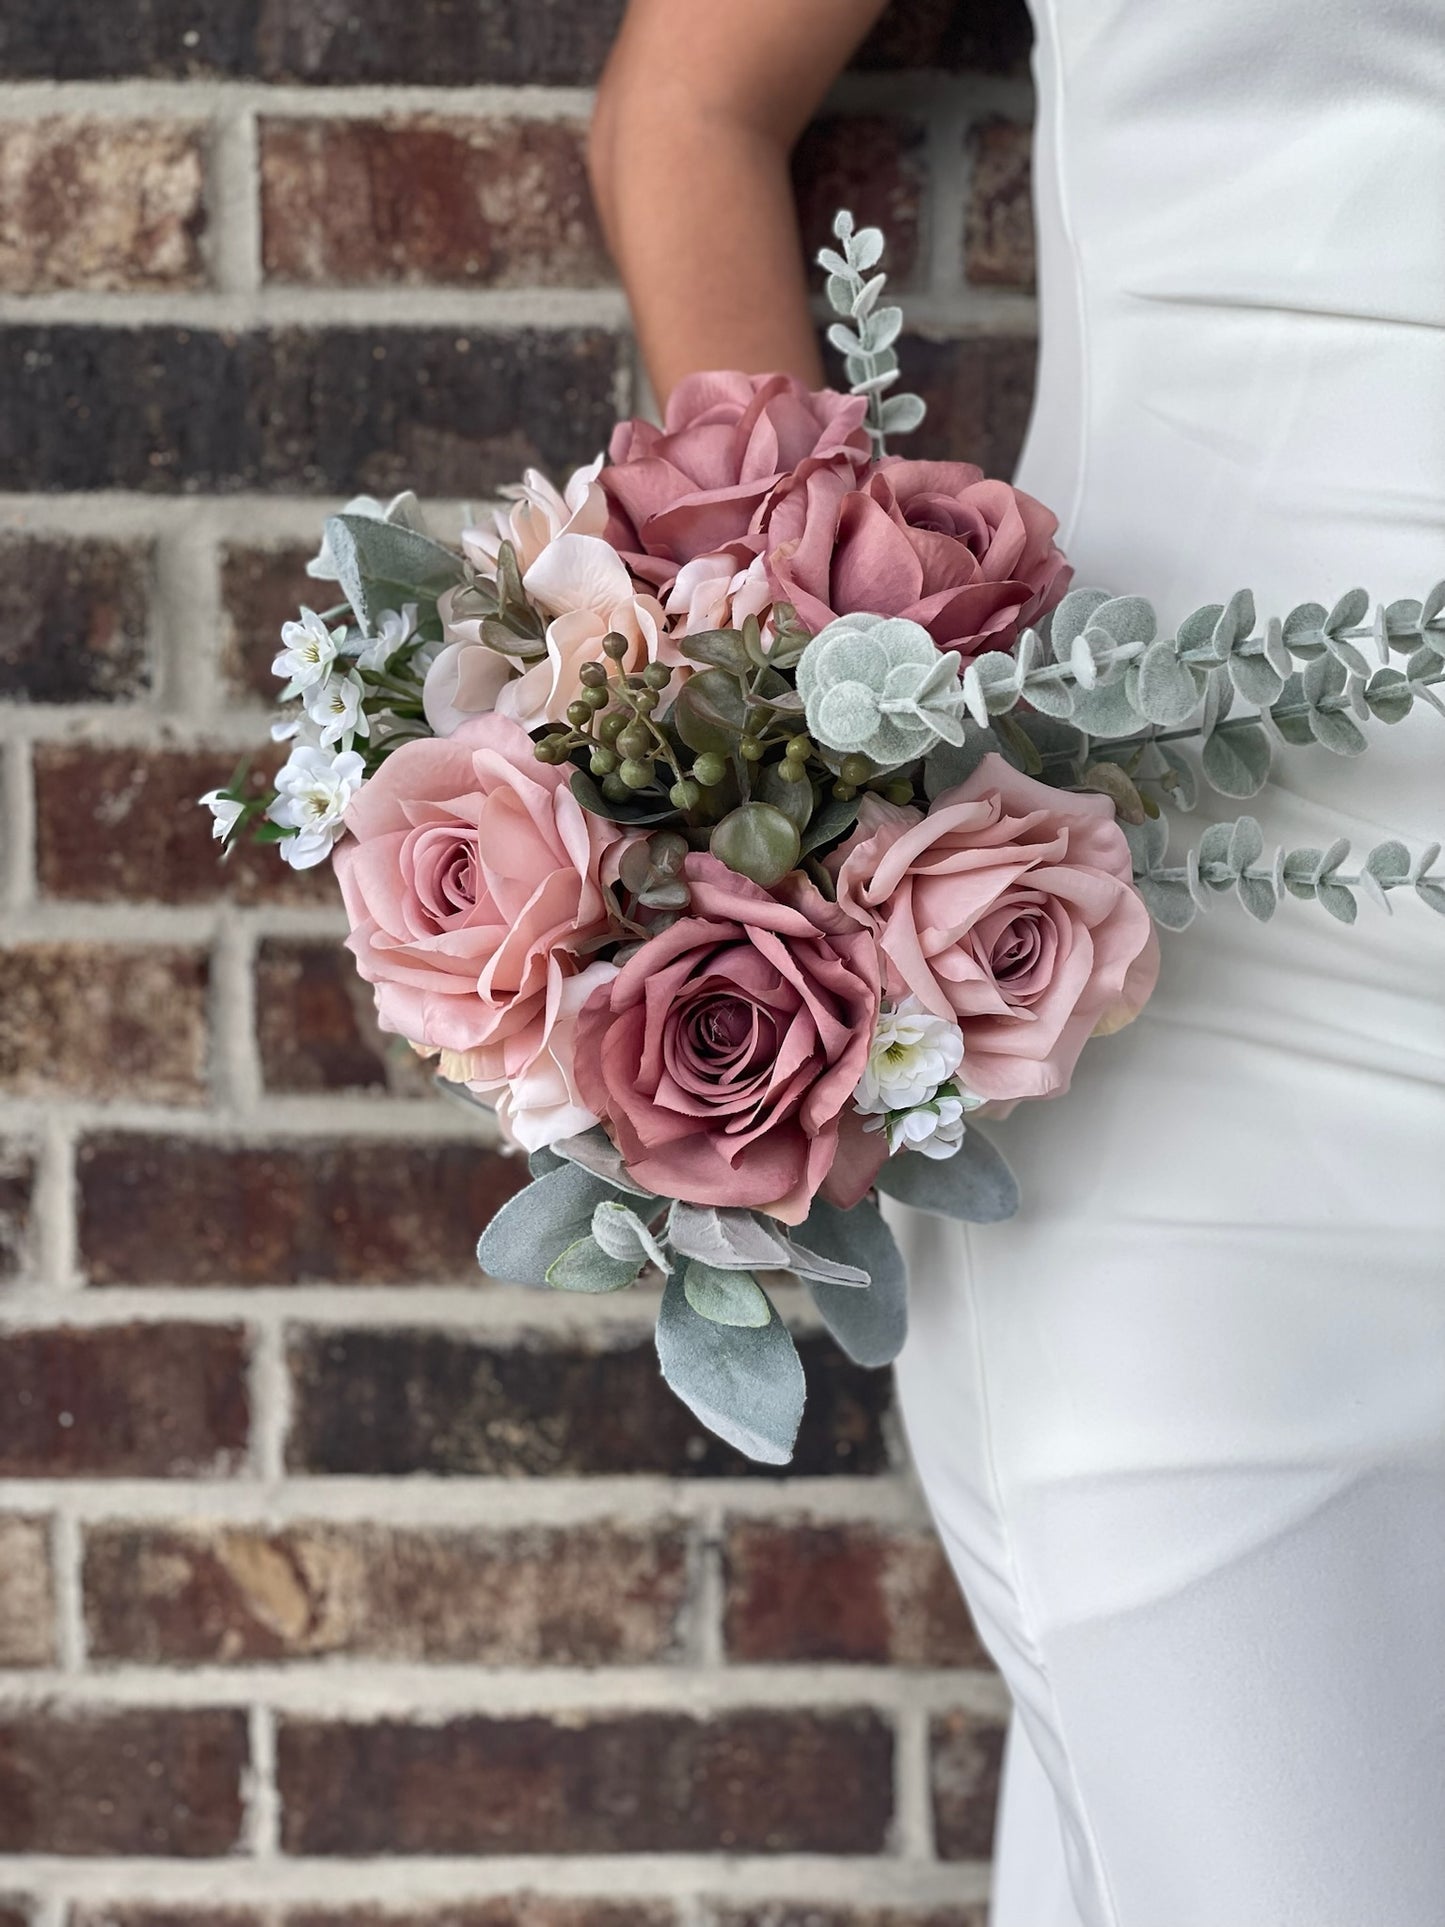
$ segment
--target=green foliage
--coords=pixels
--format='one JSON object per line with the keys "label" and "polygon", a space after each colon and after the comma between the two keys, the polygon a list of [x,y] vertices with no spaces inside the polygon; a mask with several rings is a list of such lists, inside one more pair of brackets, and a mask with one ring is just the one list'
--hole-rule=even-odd
{"label": "green foliage", "polygon": [[843,355],[851,392],[868,396],[867,424],[875,456],[886,454],[886,436],[911,432],[922,423],[927,407],[917,394],[901,393],[884,398],[900,377],[895,344],[903,326],[902,309],[877,305],[887,279],[884,273],[869,274],[882,257],[884,243],[881,231],[872,227],[855,231],[851,213],[839,211],[832,227],[841,251],[824,247],[816,259],[827,272],[827,295],[831,308],[842,318],[828,329],[828,341]]}
{"label": "green foliage", "polygon": [[789,1462],[804,1406],[806,1388],[802,1368],[790,1335],[770,1305],[767,1323],[758,1327],[719,1322],[698,1312],[688,1300],[682,1269],[674,1269],[664,1291],[657,1320],[656,1343],[663,1379],[708,1429],[758,1462],[781,1465]]}
{"label": "green foliage", "polygon": [[1004,1157],[972,1122],[965,1131],[959,1150],[947,1159],[933,1159],[905,1153],[889,1158],[880,1169],[876,1188],[900,1202],[937,1215],[978,1223],[998,1222],[1016,1215],[1019,1202],[1018,1185]]}
{"label": "green foliage", "polygon": [[957,745],[964,741],[963,700],[956,654],[940,651],[924,627],[904,618],[850,614],[828,624],[811,639],[797,666],[797,686],[811,734],[822,744],[842,755],[864,755],[881,770],[894,769],[923,756],[940,740]]}

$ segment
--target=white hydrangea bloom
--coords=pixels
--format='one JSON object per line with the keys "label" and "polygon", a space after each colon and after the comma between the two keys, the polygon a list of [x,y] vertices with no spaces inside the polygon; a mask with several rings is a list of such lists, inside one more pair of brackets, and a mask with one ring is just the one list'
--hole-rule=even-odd
{"label": "white hydrangea bloom", "polygon": [[273,660],[271,673],[286,680],[287,686],[282,693],[282,700],[289,700],[325,680],[330,673],[340,651],[346,632],[344,626],[331,631],[319,615],[308,608],[303,608],[300,619],[283,624],[281,635],[283,649]]}
{"label": "white hydrangea bloom", "polygon": [[916,997],[910,996],[880,1011],[867,1061],[855,1098],[856,1107],[866,1114],[884,1114],[925,1104],[962,1064],[965,1048],[958,1024],[932,1014]]}
{"label": "white hydrangea bloom", "polygon": [[305,713],[319,731],[318,746],[324,748],[336,745],[349,749],[356,737],[368,738],[371,732],[370,720],[361,707],[366,691],[360,676],[352,670],[342,674],[333,674],[322,684],[309,689],[305,695]]}
{"label": "white hydrangea bloom", "polygon": [[217,840],[223,841],[229,836],[244,808],[244,804],[214,788],[199,798],[199,803],[211,811],[213,818],[212,836]]}
{"label": "white hydrangea bloom", "polygon": [[284,839],[277,847],[285,861],[295,869],[311,868],[326,859],[342,832],[345,811],[364,778],[363,758],[353,750],[336,754],[322,747],[297,747],[277,775],[277,796],[266,812],[271,821],[284,828],[294,829],[298,834]]}
{"label": "white hydrangea bloom", "polygon": [[415,632],[418,607],[417,603],[407,603],[400,611],[382,610],[377,620],[377,632],[374,637],[361,639],[347,649],[361,669],[382,670]]}

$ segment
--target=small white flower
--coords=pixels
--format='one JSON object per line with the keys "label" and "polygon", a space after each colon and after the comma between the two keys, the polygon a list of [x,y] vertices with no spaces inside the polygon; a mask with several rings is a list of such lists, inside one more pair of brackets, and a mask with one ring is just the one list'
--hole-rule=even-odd
{"label": "small white flower", "polygon": [[966,1129],[965,1114],[983,1101],[970,1093],[962,1092],[954,1084],[941,1089],[930,1103],[893,1115],[887,1120],[890,1154],[912,1149],[935,1160],[952,1156],[960,1146]]}
{"label": "small white flower", "polygon": [[382,670],[415,632],[418,604],[408,602],[401,611],[387,610],[380,612],[377,624],[377,634],[371,638],[363,638],[346,652],[353,655],[358,667],[363,669]]}
{"label": "small white flower", "polygon": [[353,670],[343,674],[330,676],[324,683],[307,691],[305,697],[305,714],[319,730],[318,745],[324,748],[338,744],[348,749],[356,737],[370,737],[371,723],[361,706],[366,693],[362,679]]}
{"label": "small white flower", "polygon": [[321,747],[321,731],[303,709],[298,708],[276,718],[270,726],[270,738],[277,743],[291,741],[298,747]]}
{"label": "small white flower", "polygon": [[964,1044],[959,1025],[934,1015],[914,996],[881,1010],[865,1067],[855,1097],[856,1108],[868,1115],[907,1110],[927,1102],[963,1062]]}
{"label": "small white flower", "polygon": [[293,869],[309,868],[326,859],[343,829],[344,813],[364,778],[363,758],[352,750],[336,755],[324,748],[300,747],[294,750],[276,777],[277,796],[266,812],[272,822],[298,832],[277,845],[283,858]]}
{"label": "small white flower", "polygon": [[346,634],[345,627],[330,631],[321,617],[312,610],[303,607],[300,620],[284,624],[280,635],[285,648],[273,659],[272,674],[287,680],[287,687],[282,693],[282,700],[290,700],[303,691],[323,682],[330,673]]}
{"label": "small white flower", "polygon": [[[398,523],[409,528],[418,526],[417,499],[413,491],[403,491],[384,506],[378,499],[365,496],[354,498],[346,503],[340,513],[387,523]],[[324,534],[319,551],[306,565],[306,573],[314,579],[328,581],[339,580],[339,571]]]}
{"label": "small white flower", "polygon": [[216,788],[199,798],[199,803],[211,810],[213,817],[213,839],[224,841],[229,837],[244,808],[243,804]]}

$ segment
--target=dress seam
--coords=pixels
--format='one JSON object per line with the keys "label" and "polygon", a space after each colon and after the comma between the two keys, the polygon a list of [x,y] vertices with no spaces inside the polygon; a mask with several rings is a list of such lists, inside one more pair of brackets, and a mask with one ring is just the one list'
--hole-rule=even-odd
{"label": "dress seam", "polygon": [[1082,255],[1077,239],[1064,160],[1064,89],[1062,69],[1063,47],[1057,16],[1056,0],[1038,0],[1047,12],[1049,56],[1055,67],[1051,107],[1051,168],[1060,228],[1072,264],[1077,336],[1078,432],[1076,474],[1068,514],[1059,531],[1059,540],[1066,551],[1072,549],[1082,515],[1091,451],[1089,428],[1092,416],[1091,371],[1088,345],[1089,315]]}

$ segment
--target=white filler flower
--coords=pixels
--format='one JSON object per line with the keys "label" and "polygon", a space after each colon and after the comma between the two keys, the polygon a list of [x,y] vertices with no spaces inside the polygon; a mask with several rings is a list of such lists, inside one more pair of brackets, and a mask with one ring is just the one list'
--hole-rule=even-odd
{"label": "white filler flower", "polygon": [[355,737],[370,737],[371,723],[361,706],[366,692],[360,676],[354,672],[329,676],[325,682],[308,690],[304,698],[306,714],[319,730],[319,747],[338,745],[349,750]]}
{"label": "white filler flower", "polygon": [[383,670],[401,647],[405,644],[415,631],[418,608],[417,603],[408,603],[400,610],[382,610],[377,619],[375,636],[361,639],[351,645],[348,653],[353,653],[359,669]]}
{"label": "white filler flower", "polygon": [[934,1159],[943,1159],[953,1155],[960,1147],[965,1131],[965,1113],[978,1107],[983,1100],[949,1082],[927,1102],[906,1110],[892,1112],[881,1122],[886,1123],[890,1154],[912,1149]]}
{"label": "white filler flower", "polygon": [[304,747],[295,749],[276,777],[277,797],[266,812],[271,821],[284,828],[293,829],[298,833],[282,840],[278,847],[283,859],[294,869],[310,868],[326,859],[342,831],[345,811],[364,778],[363,758],[352,750],[336,755],[327,749]]}
{"label": "white filler flower", "polygon": [[324,681],[331,672],[346,634],[344,626],[330,631],[321,617],[309,608],[303,608],[300,620],[285,623],[280,634],[284,647],[273,660],[271,673],[286,680],[287,686],[282,693],[282,700],[289,700]]}
{"label": "white filler flower", "polygon": [[866,1114],[885,1114],[925,1104],[962,1064],[965,1047],[958,1025],[931,1013],[917,998],[910,996],[880,1012],[866,1064],[855,1097],[856,1107]]}
{"label": "white filler flower", "polygon": [[216,788],[199,798],[199,803],[209,809],[213,816],[212,835],[217,840],[226,841],[243,811],[244,805]]}

